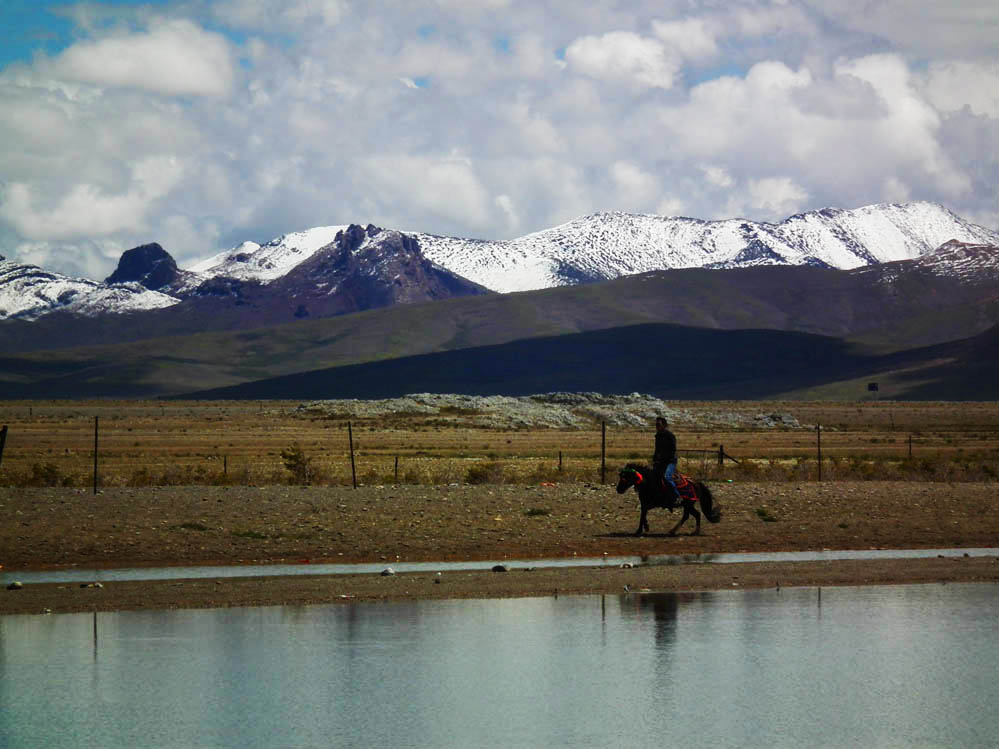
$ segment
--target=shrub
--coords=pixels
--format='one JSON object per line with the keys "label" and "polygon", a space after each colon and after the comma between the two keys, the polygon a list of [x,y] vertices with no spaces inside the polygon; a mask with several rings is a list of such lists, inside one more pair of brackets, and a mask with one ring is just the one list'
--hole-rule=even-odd
{"label": "shrub", "polygon": [[777,518],[769,513],[769,511],[765,508],[760,507],[755,510],[756,515],[764,522],[776,522]]}
{"label": "shrub", "polygon": [[500,462],[475,463],[467,469],[465,480],[469,484],[502,483],[504,476],[504,464]]}
{"label": "shrub", "polygon": [[28,485],[38,487],[54,487],[60,485],[62,478],[61,474],[58,468],[55,464],[49,463],[44,464],[34,463],[31,468],[32,473],[28,480]]}
{"label": "shrub", "polygon": [[311,459],[306,455],[300,445],[296,442],[289,447],[282,450],[280,454],[284,467],[291,475],[291,481],[298,484],[307,485],[311,480],[313,471]]}

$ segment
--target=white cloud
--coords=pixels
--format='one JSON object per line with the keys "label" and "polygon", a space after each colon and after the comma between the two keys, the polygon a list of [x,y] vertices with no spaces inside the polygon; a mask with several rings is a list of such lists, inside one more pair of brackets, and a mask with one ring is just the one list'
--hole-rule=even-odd
{"label": "white cloud", "polygon": [[657,205],[656,212],[658,215],[673,216],[680,216],[687,215],[688,209],[686,202],[678,198],[666,198]]}
{"label": "white cloud", "polygon": [[985,64],[951,60],[932,63],[925,77],[925,92],[928,99],[941,112],[954,112],[966,107],[974,114],[999,120],[999,63],[995,62]]}
{"label": "white cloud", "polygon": [[[806,195],[843,195],[831,202],[842,205],[880,201],[885,174],[895,174],[903,183],[931,185],[936,199],[950,200],[966,194],[971,186],[968,177],[948,155],[940,140],[941,117],[921,95],[904,60],[893,55],[876,55],[838,62],[830,78],[816,79],[807,68],[796,71],[777,61],[758,62],[743,78],[732,76],[716,79],[692,88],[689,99],[677,106],[660,108],[658,115],[671,148],[718,166],[737,165],[739,172],[762,179],[774,171],[791,176]],[[784,201],[798,209],[797,200]]]}
{"label": "white cloud", "polygon": [[598,36],[585,36],[573,41],[566,50],[565,57],[571,69],[595,79],[609,83],[622,84],[638,90],[653,88],[671,89],[680,66],[660,41],[625,31],[614,31]]}
{"label": "white cloud", "polygon": [[808,193],[790,177],[782,176],[748,180],[748,206],[751,211],[751,215],[763,215],[771,219],[781,219],[800,210],[804,205],[808,197]]}
{"label": "white cloud", "polygon": [[567,146],[563,135],[552,123],[549,119],[539,112],[534,102],[525,94],[521,94],[514,100],[499,110],[504,114],[511,130],[512,137],[516,139],[519,148],[535,154],[563,153]]}
{"label": "white cloud", "polygon": [[652,210],[656,205],[661,193],[659,181],[655,176],[643,170],[636,164],[624,161],[617,161],[611,167],[610,172],[614,185],[613,204],[608,207],[629,212],[646,212]]}
{"label": "white cloud", "polygon": [[0,254],[105,277],[123,248],[157,240],[181,262],[250,240],[266,241],[286,231],[350,221],[468,236],[506,238],[543,229],[590,212],[616,209],[715,218],[781,219],[787,212],[890,200],[937,200],[963,216],[994,225],[999,159],[999,58],[988,31],[999,19],[995,4],[843,0],[841,13],[813,0],[704,2],[653,0],[609,4],[426,0],[397,4],[310,0],[193,1],[142,6],[81,3],[67,8],[76,41],[63,52],[0,68]]}
{"label": "white cloud", "polygon": [[283,32],[304,30],[310,27],[328,28],[339,23],[347,11],[346,0],[220,0],[213,5],[213,12],[220,21],[237,28],[269,32],[279,31]]}
{"label": "white cloud", "polygon": [[997,10],[994,0],[954,0],[947,2],[932,0],[839,0],[832,5],[826,0],[801,0],[814,12],[823,14],[838,26],[866,35],[875,35],[899,51],[924,59],[942,57],[973,59],[995,56],[995,30]]}
{"label": "white cloud", "polygon": [[450,221],[463,223],[472,227],[483,228],[490,224],[492,200],[473,168],[471,160],[456,153],[446,157],[421,157],[402,154],[383,154],[365,159],[366,173],[363,178],[375,191],[380,212],[387,214],[394,210],[391,204],[404,200],[417,215],[428,214]]}
{"label": "white cloud", "polygon": [[752,3],[745,5],[733,3],[727,10],[724,20],[725,25],[733,36],[743,35],[753,37],[774,36],[796,34],[811,35],[815,30],[814,22],[798,7],[789,3],[759,4]]}
{"label": "white cloud", "polygon": [[734,186],[735,181],[726,169],[722,167],[710,165],[702,165],[701,168],[708,183],[716,187],[727,188]]}
{"label": "white cloud", "polygon": [[520,219],[515,206],[513,200],[509,195],[501,194],[496,197],[494,202],[499,207],[506,219],[507,226],[510,230],[515,231],[520,227]]}
{"label": "white cloud", "polygon": [[882,201],[900,203],[909,201],[911,197],[911,188],[896,176],[889,176],[884,182],[882,189]]}
{"label": "white cloud", "polygon": [[128,248],[112,242],[82,240],[84,241],[21,241],[3,253],[9,258],[13,257],[22,263],[36,265],[48,270],[54,270],[72,277],[80,277],[101,280],[112,272],[121,253]]}
{"label": "white cloud", "polygon": [[675,52],[682,57],[688,59],[700,60],[718,55],[719,51],[714,31],[710,27],[710,22],[701,18],[688,18],[682,20],[666,22],[654,21],[652,25],[655,35],[665,43],[667,48]]}
{"label": "white cloud", "polygon": [[78,42],[55,57],[44,68],[54,78],[109,87],[128,87],[170,95],[221,96],[227,94],[233,85],[234,69],[228,43],[220,34],[207,31],[188,21],[177,20],[157,23],[148,31],[117,34],[93,41]]}
{"label": "white cloud", "polygon": [[105,236],[124,230],[134,231],[143,228],[145,215],[153,202],[167,194],[181,180],[182,168],[174,159],[150,158],[137,163],[134,168],[129,189],[119,194],[109,194],[91,183],[78,183],[54,202],[45,200],[32,185],[16,182],[8,185],[0,198],[0,215],[24,238],[41,240],[74,239]]}
{"label": "white cloud", "polygon": [[921,170],[936,182],[936,186],[950,196],[955,197],[966,191],[970,185],[967,176],[958,171],[943,151],[937,137],[940,121],[939,113],[915,90],[910,72],[902,59],[893,55],[873,55],[858,60],[841,63],[837,68],[837,74],[859,78],[874,87],[887,109],[887,114],[874,124],[869,132],[876,137],[880,151]]}

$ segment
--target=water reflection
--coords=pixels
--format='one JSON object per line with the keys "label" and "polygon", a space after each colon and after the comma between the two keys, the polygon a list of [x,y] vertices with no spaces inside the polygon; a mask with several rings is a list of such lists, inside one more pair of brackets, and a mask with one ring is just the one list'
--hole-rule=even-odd
{"label": "water reflection", "polygon": [[991,630],[999,609],[999,586],[982,584],[825,589],[820,603],[817,589],[732,591],[469,601],[436,601],[350,605],[0,617],[0,746],[546,746],[552,745],[871,746],[901,745],[986,746],[999,734],[998,643]]}

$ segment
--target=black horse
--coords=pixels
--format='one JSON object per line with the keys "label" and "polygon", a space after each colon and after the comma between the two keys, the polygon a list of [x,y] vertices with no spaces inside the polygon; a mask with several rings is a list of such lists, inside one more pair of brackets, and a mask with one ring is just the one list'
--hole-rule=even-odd
{"label": "black horse", "polygon": [[721,510],[708,487],[702,481],[693,481],[677,473],[677,485],[681,496],[678,501],[671,491],[663,487],[661,478],[655,474],[651,467],[635,463],[630,463],[620,470],[617,491],[621,495],[633,486],[640,497],[641,513],[638,528],[635,535],[640,536],[649,530],[647,515],[649,509],[661,507],[672,511],[679,504],[683,510],[683,515],[679,522],[668,532],[671,537],[692,514],[695,518],[696,526],[693,535],[700,535],[701,512],[695,507],[698,501],[706,517],[711,523],[718,523],[721,518]]}

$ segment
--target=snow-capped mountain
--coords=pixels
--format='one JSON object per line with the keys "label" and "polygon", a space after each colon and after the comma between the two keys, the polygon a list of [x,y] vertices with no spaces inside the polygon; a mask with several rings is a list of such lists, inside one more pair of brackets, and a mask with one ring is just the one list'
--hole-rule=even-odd
{"label": "snow-capped mountain", "polygon": [[338,233],[347,229],[347,225],[319,227],[283,235],[263,245],[248,240],[234,248],[219,253],[195,264],[188,269],[203,279],[220,276],[246,281],[250,280],[268,283],[284,275],[299,264],[333,241]]}
{"label": "snow-capped mountain", "polygon": [[[421,261],[493,291],[508,293],[605,280],[650,271],[689,268],[732,268],[773,265],[810,266],[851,269],[922,258],[950,240],[985,248],[977,253],[943,253],[933,259],[941,273],[954,264],[954,273],[974,274],[975,264],[996,261],[987,248],[999,246],[999,232],[969,223],[936,203],[916,202],[904,204],[880,204],[849,210],[827,209],[795,215],[775,224],[736,219],[717,221],[620,213],[597,213],[553,228],[505,241],[452,238],[417,232],[391,232],[379,229],[353,249],[351,263],[339,263],[337,272],[359,278],[366,270],[372,277],[391,272],[384,259],[415,249]],[[0,263],[0,318],[32,319],[60,308],[86,316],[167,306],[192,297],[237,298],[244,304],[249,295],[264,306],[264,289],[286,279],[282,293],[328,299],[315,306],[334,314],[366,308],[367,302],[332,303],[327,297],[341,287],[356,294],[357,284],[343,286],[328,272],[313,291],[305,289],[310,273],[293,273],[327,252],[349,228],[341,224],[285,234],[263,245],[248,241],[181,270],[156,243],[125,252],[118,270],[102,284],[84,279],[72,279],[31,266]],[[440,291],[416,290],[410,278],[406,299],[439,298]],[[396,304],[403,298],[389,293],[381,304]],[[382,249],[371,252],[372,242]],[[420,282],[430,282],[425,272]]]}
{"label": "snow-capped mountain", "polygon": [[917,258],[952,239],[970,243],[999,244],[999,232],[968,223],[938,204],[918,202],[906,204],[879,204],[851,210],[826,209],[792,216],[777,225],[736,219],[717,221],[619,213],[601,213],[579,218],[560,226],[508,241],[483,241],[415,234],[428,257],[456,273],[498,292],[522,291],[608,279],[654,270],[697,267],[732,268],[759,265],[812,265],[844,269],[885,262]]}
{"label": "snow-capped mountain", "polygon": [[298,317],[318,313],[320,317],[380,307],[460,296],[487,294],[488,290],[458,276],[426,259],[416,241],[408,235],[370,225],[366,227],[351,225],[336,233],[334,239],[283,275],[260,289],[258,294],[294,300]]}
{"label": "snow-capped mountain", "polygon": [[134,282],[113,285],[82,278],[74,278],[43,270],[37,266],[9,261],[0,256],[0,319],[18,319],[31,321],[57,309],[88,317],[96,317],[103,314],[129,312],[167,307],[177,304],[180,300],[172,296],[145,288]]}
{"label": "snow-capped mountain", "polygon": [[986,280],[999,280],[999,247],[992,245],[967,243],[952,239],[932,252],[923,255],[915,261],[914,268],[924,269],[934,275],[953,278],[965,283],[971,283]]}

